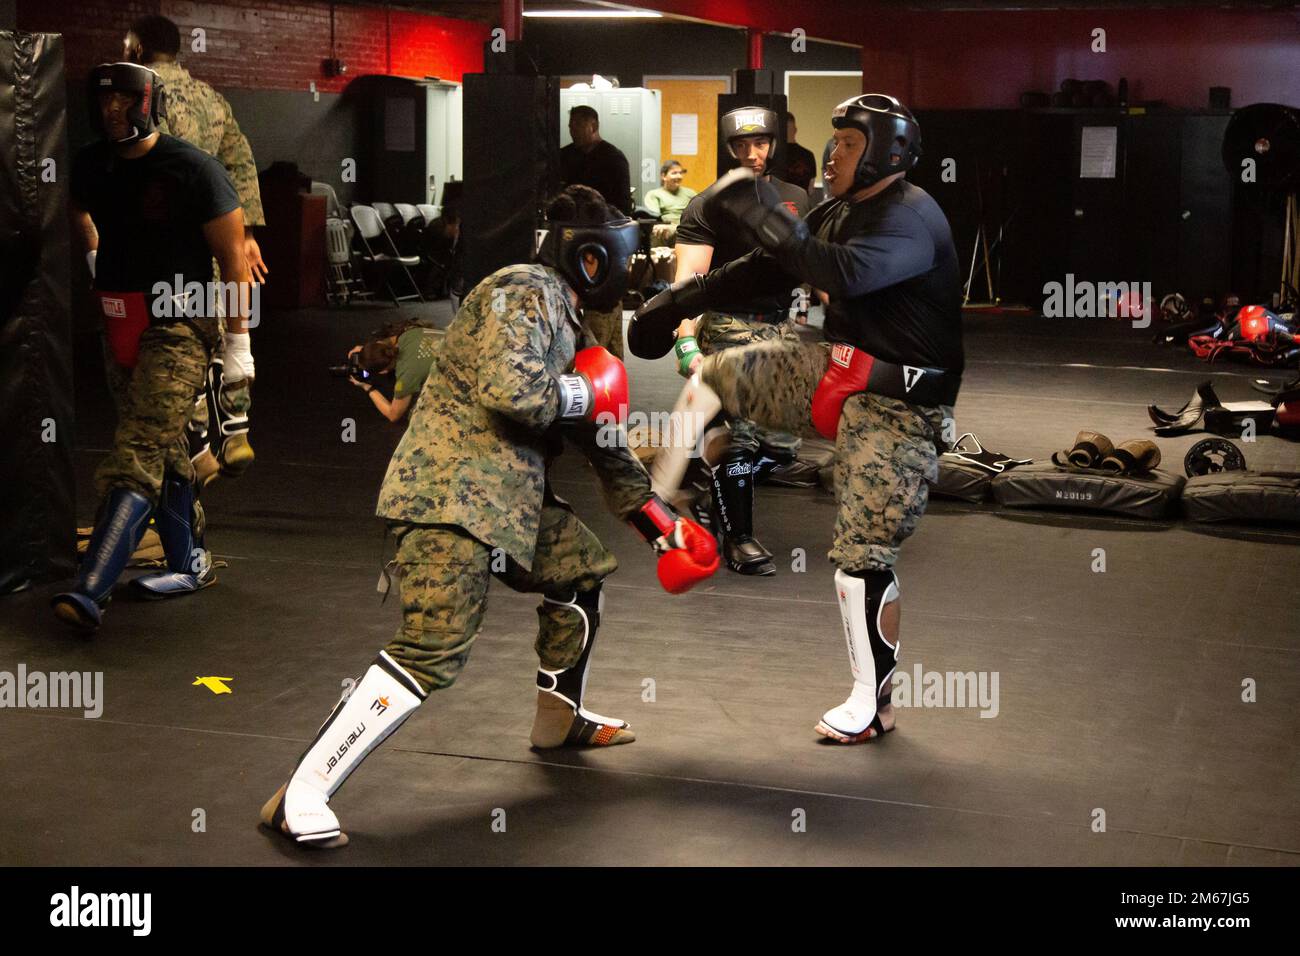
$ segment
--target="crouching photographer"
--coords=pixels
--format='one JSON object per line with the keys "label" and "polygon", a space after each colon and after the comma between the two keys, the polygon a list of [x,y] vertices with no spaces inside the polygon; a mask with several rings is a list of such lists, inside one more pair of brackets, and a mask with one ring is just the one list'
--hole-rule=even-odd
{"label": "crouching photographer", "polygon": [[[397,422],[403,419],[425,383],[436,355],[437,340],[440,334],[437,330],[411,321],[387,325],[371,336],[365,344],[355,346],[349,351],[347,365],[331,367],[331,372],[365,391],[374,407],[389,421]],[[377,377],[394,375],[393,392],[391,400],[375,386]]]}

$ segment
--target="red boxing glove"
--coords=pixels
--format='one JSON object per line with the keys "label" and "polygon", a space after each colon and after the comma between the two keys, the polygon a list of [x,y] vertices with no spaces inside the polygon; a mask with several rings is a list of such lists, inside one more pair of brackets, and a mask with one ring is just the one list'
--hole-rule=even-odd
{"label": "red boxing glove", "polygon": [[660,582],[666,591],[673,594],[684,593],[698,583],[713,575],[719,568],[720,562],[715,538],[690,518],[681,517],[658,562],[657,573]]}
{"label": "red boxing glove", "polygon": [[828,439],[835,440],[843,404],[849,396],[866,390],[874,358],[863,350],[843,343],[834,343],[831,348],[827,369],[816,390],[812,402],[812,422],[817,431]]}
{"label": "red boxing glove", "polygon": [[560,418],[569,419],[577,418],[604,423],[612,420],[621,425],[626,422],[629,391],[625,366],[605,348],[596,346],[582,350],[575,355],[573,372],[558,377],[561,394]]}
{"label": "red boxing glove", "polygon": [[720,562],[714,537],[689,518],[680,517],[659,495],[653,495],[632,518],[629,523],[659,552],[657,575],[665,590],[673,594],[683,593],[701,581],[713,575],[718,569]]}

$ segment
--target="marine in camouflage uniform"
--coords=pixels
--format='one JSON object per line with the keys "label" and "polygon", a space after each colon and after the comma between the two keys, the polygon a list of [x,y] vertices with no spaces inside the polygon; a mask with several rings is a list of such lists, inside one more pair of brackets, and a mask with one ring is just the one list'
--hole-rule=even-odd
{"label": "marine in camouflage uniform", "polygon": [[[825,713],[815,730],[840,743],[857,743],[893,730],[890,683],[899,655],[900,595],[895,568],[901,543],[912,534],[928,500],[927,480],[937,479],[939,453],[964,372],[960,271],[949,223],[934,199],[904,178],[921,156],[919,124],[893,96],[867,93],[838,105],[831,120],[837,131],[825,178],[832,196],[801,220],[784,208],[779,195],[751,173],[736,171],[695,199],[738,234],[750,238],[761,248],[700,279],[674,286],[639,309],[628,335],[634,350],[655,358],[678,320],[741,295],[779,291],[801,281],[824,295],[826,344],[763,342],[720,352],[700,362],[700,379],[717,394],[724,409],[774,427],[796,427],[815,421],[820,432],[836,436],[836,491],[839,504],[831,556],[854,684],[848,700]],[[678,454],[656,464],[660,484],[675,482]]]}
{"label": "marine in camouflage uniform", "polygon": [[210,281],[214,253],[236,279],[247,282],[238,197],[219,163],[189,143],[158,133],[155,90],[158,77],[142,66],[120,63],[100,65],[92,73],[92,117],[105,139],[78,152],[73,164],[69,189],[76,231],[95,249],[94,285],[104,313],[106,341],[111,347],[109,384],[120,412],[112,449],[96,469],[96,485],[102,501],[74,589],[53,596],[52,607],[63,621],[89,630],[98,627],[114,586],[152,514],[167,558],[167,571],[139,577],[133,583],[143,597],[162,597],[197,590],[212,582],[202,542],[203,516],[193,492],[194,471],[186,443],[186,426],[219,335],[216,318],[181,308],[180,314],[166,314],[179,297],[154,291],[158,283]]}
{"label": "marine in camouflage uniform", "polygon": [[[243,211],[245,229],[266,224],[260,193],[256,165],[248,140],[240,129],[228,101],[209,84],[194,77],[177,62],[151,53],[152,58],[147,65],[163,79],[165,94],[165,111],[159,125],[163,132],[184,139],[220,161],[225,168],[238,194]],[[221,456],[226,475],[237,475],[251,462],[251,449],[246,448],[247,419],[251,410],[251,378],[231,381],[219,377],[225,366],[219,363],[214,368],[209,390],[223,421],[236,420],[228,430],[241,435]],[[212,441],[213,446],[220,454],[223,435],[210,432],[208,420],[208,398],[202,397],[195,404],[190,425],[192,452],[199,451],[205,433]],[[209,477],[216,463],[204,454],[199,460],[204,463],[204,478]],[[216,280],[220,282],[220,270],[214,268]]]}
{"label": "marine in camouflage uniform", "polygon": [[[626,723],[586,711],[581,700],[602,608],[601,582],[619,566],[614,556],[550,488],[547,468],[566,438],[581,448],[599,477],[609,509],[632,522],[658,549],[684,525],[650,490],[649,476],[629,449],[621,426],[588,421],[572,400],[576,352],[593,343],[581,325],[568,276],[545,264],[509,266],[493,273],[471,291],[452,322],[383,481],[377,508],[398,537],[397,554],[385,571],[399,581],[403,623],[349,698],[338,705],[286,784],[263,806],[262,823],[302,843],[331,848],[347,842],[327,801],[352,770],[433,692],[453,685],[466,662],[484,615],[490,577],[495,576],[513,589],[542,595],[535,648],[539,658],[537,710],[531,736],[534,747],[618,745],[635,739]],[[691,584],[717,569],[716,550],[702,528],[686,528],[709,554],[687,574]],[[665,575],[664,561],[681,557],[690,544],[672,543],[659,565],[660,580],[669,591],[684,589]],[[620,363],[600,354],[593,361],[621,371]],[[641,519],[651,512],[658,516],[649,535]]]}
{"label": "marine in camouflage uniform", "polygon": [[493,573],[515,590],[542,593],[550,602],[538,609],[541,622],[536,648],[545,670],[572,667],[582,649],[582,614],[558,603],[589,590],[618,567],[615,558],[547,485],[547,466],[566,437],[580,446],[596,469],[612,512],[626,518],[640,507],[650,494],[647,472],[625,446],[601,448],[593,425],[554,423],[558,405],[552,379],[570,369],[577,348],[596,344],[582,328],[563,281],[544,265],[522,265],[499,269],[471,292],[452,323],[382,485],[376,513],[393,523],[399,540],[396,568],[402,591],[403,624],[386,650],[427,692],[452,685],[465,661],[483,615],[489,577]]}

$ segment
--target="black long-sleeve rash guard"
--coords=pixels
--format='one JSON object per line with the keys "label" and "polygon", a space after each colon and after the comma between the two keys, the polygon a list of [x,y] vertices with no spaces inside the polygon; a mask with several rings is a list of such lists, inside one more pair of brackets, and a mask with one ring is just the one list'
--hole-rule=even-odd
{"label": "black long-sleeve rash guard", "polygon": [[742,290],[750,295],[789,288],[792,282],[806,282],[829,295],[824,331],[828,340],[846,342],[893,363],[941,368],[960,375],[965,366],[962,340],[960,271],[949,225],[940,207],[924,190],[900,179],[870,199],[856,203],[833,199],[820,204],[805,220],[809,235],[802,241],[790,242],[778,258],[760,250],[747,255],[708,275],[708,299],[722,301]]}

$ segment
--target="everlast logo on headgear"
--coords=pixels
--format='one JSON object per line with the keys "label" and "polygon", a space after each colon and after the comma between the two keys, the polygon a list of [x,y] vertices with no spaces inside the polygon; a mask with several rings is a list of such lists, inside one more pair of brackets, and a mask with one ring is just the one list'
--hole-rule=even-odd
{"label": "everlast logo on headgear", "polygon": [[736,118],[736,127],[739,132],[743,133],[752,130],[764,128],[764,114],[761,112],[739,114]]}

